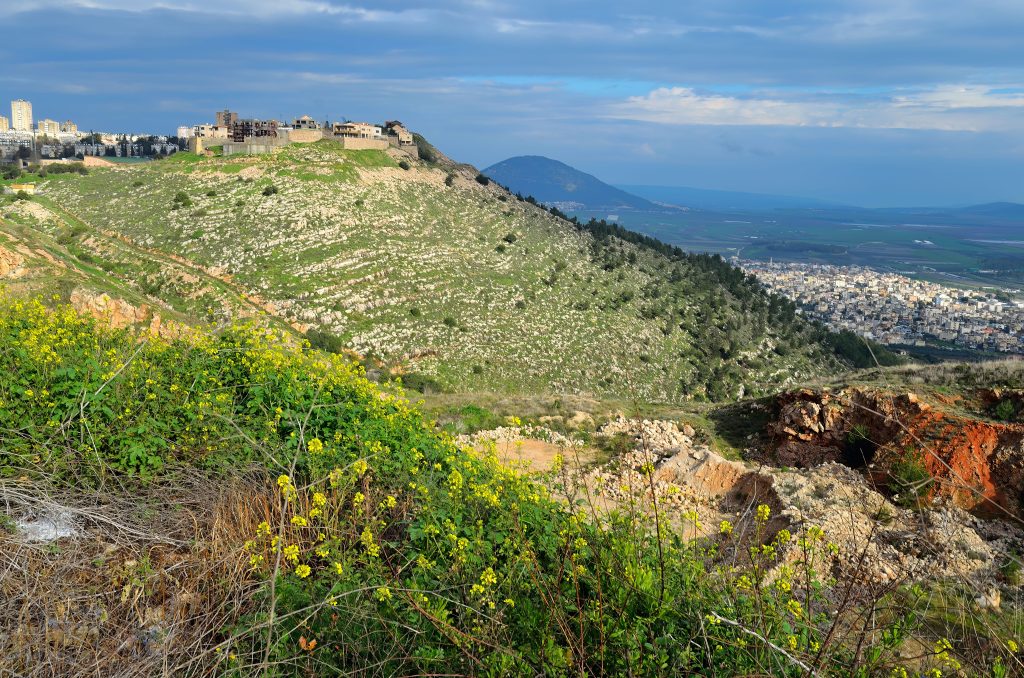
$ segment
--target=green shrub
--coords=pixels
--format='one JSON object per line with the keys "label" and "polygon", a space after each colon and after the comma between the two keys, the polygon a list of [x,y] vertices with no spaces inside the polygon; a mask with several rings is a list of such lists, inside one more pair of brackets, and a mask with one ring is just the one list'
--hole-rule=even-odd
{"label": "green shrub", "polygon": [[345,347],[343,339],[327,331],[315,328],[310,328],[305,335],[311,346],[329,353],[338,354],[342,353]]}
{"label": "green shrub", "polygon": [[279,193],[277,188],[273,183],[264,188],[262,192],[263,196],[271,196]]}
{"label": "green shrub", "polygon": [[403,159],[398,164],[400,168],[407,171],[411,169],[411,164],[407,161]]}
{"label": "green shrub", "polygon": [[476,182],[481,185],[486,186],[490,184],[490,179],[481,173],[478,173],[475,178]]}
{"label": "green shrub", "polygon": [[920,454],[908,450],[901,458],[894,462],[889,470],[890,489],[897,494],[897,503],[905,507],[914,507],[928,494],[934,481]]}
{"label": "green shrub", "polygon": [[1009,398],[1006,398],[999,401],[994,408],[993,413],[994,418],[1001,421],[1013,421],[1017,416],[1017,408],[1013,400]]}

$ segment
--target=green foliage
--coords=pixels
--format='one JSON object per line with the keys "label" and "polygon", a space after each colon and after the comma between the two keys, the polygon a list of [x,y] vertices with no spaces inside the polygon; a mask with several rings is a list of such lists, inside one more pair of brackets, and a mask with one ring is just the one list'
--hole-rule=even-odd
{"label": "green foliage", "polygon": [[1018,586],[1024,583],[1024,567],[1022,567],[1021,557],[1019,553],[1013,553],[1005,558],[999,567],[1000,574],[1007,583],[1013,586]]}
{"label": "green foliage", "polygon": [[484,186],[489,185],[490,179],[481,173],[478,173],[475,178],[476,182]]}
{"label": "green foliage", "polygon": [[822,332],[822,340],[835,354],[855,368],[866,368],[880,366],[891,366],[898,365],[904,362],[899,356],[878,343],[860,336],[848,330],[844,330],[837,332]]}
{"label": "green foliage", "polygon": [[341,337],[322,329],[312,328],[307,331],[305,335],[311,346],[328,353],[338,354],[342,353],[345,347],[344,342]]}
{"label": "green foliage", "polygon": [[423,394],[440,393],[444,392],[443,385],[435,378],[431,376],[417,373],[409,373],[402,376],[402,385],[409,389]]}
{"label": "green foliage", "polygon": [[277,194],[278,192],[276,185],[272,184],[264,188],[262,192],[263,196],[271,196]]}
{"label": "green foliage", "polygon": [[928,494],[934,481],[920,454],[908,449],[901,457],[892,464],[889,470],[889,477],[890,489],[897,494],[897,503],[905,507],[914,507]]}
{"label": "green foliage", "polygon": [[993,415],[995,419],[1002,421],[1014,421],[1017,417],[1017,406],[1013,399],[1009,398],[999,400],[993,409]]}
{"label": "green foliage", "polygon": [[411,165],[408,161],[403,159],[398,164],[400,168],[407,171],[411,169]]}
{"label": "green foliage", "polygon": [[437,163],[438,159],[438,154],[436,150],[424,137],[417,133],[413,133],[413,140],[417,147],[420,159],[429,164]]}
{"label": "green foliage", "polygon": [[[744,530],[725,524],[702,538],[697,513],[681,516],[687,528],[678,531],[642,512],[594,514],[551,497],[543,485],[499,462],[496,451],[468,452],[425,420],[409,403],[373,386],[347,360],[290,344],[288,336],[253,327],[234,327],[217,336],[198,334],[169,342],[101,328],[65,306],[49,312],[41,303],[8,302],[0,306],[0,464],[8,476],[45,476],[57,483],[130,487],[129,475],[155,479],[213,469],[229,475],[259,469],[278,481],[257,501],[235,507],[240,526],[254,526],[252,533],[235,534],[245,581],[235,589],[243,620],[210,636],[196,672],[251,674],[267,659],[267,676],[336,675],[371,671],[385,675],[808,675],[881,675],[894,666],[895,651],[917,624],[911,608],[880,604],[869,611],[875,632],[865,637],[856,654],[832,636],[836,595],[826,579],[831,570],[825,534],[811,525],[796,534],[769,528],[771,508],[761,504]],[[459,413],[467,427],[494,424],[492,412],[471,405]],[[780,568],[782,550],[792,547],[795,557]],[[135,571],[141,579],[152,565],[142,558]]]}

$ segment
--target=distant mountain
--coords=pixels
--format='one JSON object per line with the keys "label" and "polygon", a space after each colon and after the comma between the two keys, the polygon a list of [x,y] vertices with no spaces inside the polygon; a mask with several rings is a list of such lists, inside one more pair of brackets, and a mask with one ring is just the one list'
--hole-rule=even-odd
{"label": "distant mountain", "polygon": [[540,202],[567,210],[616,210],[665,211],[665,207],[617,188],[566,164],[543,156],[518,156],[503,161],[482,170],[484,175],[505,186],[513,192],[536,198]]}
{"label": "distant mountain", "polygon": [[983,215],[997,218],[1014,219],[1024,219],[1024,204],[1008,202],[995,202],[983,204],[974,205],[958,209],[953,211],[960,213],[976,215]]}
{"label": "distant mountain", "polygon": [[805,208],[814,209],[844,207],[843,204],[810,198],[741,192],[704,189],[680,186],[620,185],[621,189],[655,202],[704,210],[744,210],[798,209]]}

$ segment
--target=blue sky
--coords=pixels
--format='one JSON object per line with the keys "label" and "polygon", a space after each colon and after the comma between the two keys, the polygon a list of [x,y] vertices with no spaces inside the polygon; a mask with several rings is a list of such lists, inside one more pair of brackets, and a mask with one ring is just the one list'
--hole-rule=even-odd
{"label": "blue sky", "polygon": [[623,3],[600,0],[442,0],[428,4],[382,0],[362,5],[330,0],[1,0],[0,23],[6,27],[0,46],[0,100],[30,98],[37,118],[73,119],[83,127],[115,131],[173,131],[177,125],[209,121],[225,105],[253,117],[313,116],[365,120],[401,119],[456,159],[483,167],[515,154],[541,154],[560,159],[614,183],[643,183],[804,195],[870,206],[967,203],[1024,198],[1024,0],[685,0]]}

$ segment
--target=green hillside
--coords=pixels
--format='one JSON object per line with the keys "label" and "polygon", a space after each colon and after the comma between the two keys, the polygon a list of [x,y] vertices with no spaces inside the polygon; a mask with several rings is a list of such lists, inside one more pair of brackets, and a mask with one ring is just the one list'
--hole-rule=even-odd
{"label": "green hillside", "polygon": [[[292,146],[273,156],[204,159],[184,153],[167,161],[44,178],[37,206],[50,209],[53,219],[20,220],[52,237],[65,237],[70,254],[98,258],[119,283],[191,317],[218,321],[260,308],[301,330],[312,330],[319,344],[344,347],[377,360],[414,383],[435,382],[444,390],[612,395],[649,401],[677,401],[692,398],[723,399],[783,386],[838,367],[830,352],[818,347],[818,334],[793,316],[790,305],[767,297],[732,268],[708,257],[668,254],[611,236],[597,237],[479,180],[471,169],[411,162],[377,151],[346,151],[329,142]],[[20,218],[6,209],[8,222]]]}
{"label": "green hillside", "polygon": [[[895,653],[916,617],[910,612],[879,612],[886,633],[866,638],[854,672],[852,645],[832,632],[856,618],[838,622],[830,611],[838,594],[814,568],[826,552],[825,535],[813,525],[793,535],[771,524],[774,508],[761,504],[746,526],[716,525],[710,537],[693,542],[638,510],[599,516],[555,500],[541,484],[499,463],[495,455],[460,449],[405,402],[379,390],[342,358],[288,346],[285,336],[256,327],[236,327],[187,339],[139,341],[132,332],[107,330],[65,306],[50,312],[39,302],[0,303],[0,485],[13,516],[26,512],[88,526],[89,538],[37,549],[16,545],[12,518],[0,526],[6,564],[0,662],[18,675],[44,667],[46,675],[338,675],[350,672],[389,675],[807,675],[875,675],[898,666]],[[767,578],[783,545],[798,537],[804,559]],[[916,665],[944,667],[954,661],[942,647]],[[725,555],[753,544],[750,559]]]}

